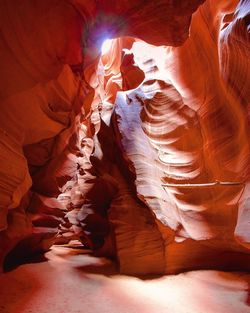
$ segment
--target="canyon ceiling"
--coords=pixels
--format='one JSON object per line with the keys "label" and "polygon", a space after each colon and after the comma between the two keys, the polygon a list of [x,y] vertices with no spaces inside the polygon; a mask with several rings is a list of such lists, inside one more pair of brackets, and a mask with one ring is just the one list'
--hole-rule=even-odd
{"label": "canyon ceiling", "polygon": [[[0,99],[1,103],[0,124],[0,267],[9,253],[15,253],[20,257],[46,251],[54,243],[65,243],[75,238],[92,249],[95,255],[117,259],[122,274],[174,273],[196,269],[250,270],[250,144],[249,140],[250,96],[250,44],[249,40],[250,20],[250,1],[202,0],[117,1],[67,0],[0,0]],[[101,54],[102,42],[108,38],[113,38],[109,50]]]}

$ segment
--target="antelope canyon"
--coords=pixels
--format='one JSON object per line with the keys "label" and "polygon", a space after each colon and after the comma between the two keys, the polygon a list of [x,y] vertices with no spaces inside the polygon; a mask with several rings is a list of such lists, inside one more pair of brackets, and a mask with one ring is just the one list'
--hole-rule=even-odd
{"label": "antelope canyon", "polygon": [[81,313],[135,313],[250,313],[250,54],[250,0],[146,0],[0,0],[0,7],[0,245],[0,313]]}

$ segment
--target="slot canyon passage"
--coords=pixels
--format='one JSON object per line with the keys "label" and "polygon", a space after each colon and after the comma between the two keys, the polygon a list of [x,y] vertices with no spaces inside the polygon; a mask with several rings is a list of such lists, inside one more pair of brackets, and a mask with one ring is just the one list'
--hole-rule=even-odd
{"label": "slot canyon passage", "polygon": [[250,101],[250,0],[157,0],[153,1],[131,0],[0,0],[0,269],[0,313],[100,313],[250,313],[250,147],[249,137]]}

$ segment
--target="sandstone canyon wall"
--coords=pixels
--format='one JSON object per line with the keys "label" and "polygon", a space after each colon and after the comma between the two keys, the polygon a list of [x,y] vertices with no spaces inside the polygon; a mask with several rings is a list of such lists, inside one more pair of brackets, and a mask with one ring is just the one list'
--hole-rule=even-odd
{"label": "sandstone canyon wall", "polygon": [[[0,98],[0,263],[11,250],[19,257],[46,250],[53,244],[79,239],[97,254],[117,258],[121,272],[129,274],[172,273],[201,268],[212,268],[228,270],[249,270],[250,250],[249,123],[249,70],[249,23],[250,1],[142,1],[59,1],[3,0],[0,4],[1,19]],[[101,56],[101,44],[105,38],[115,38],[109,50]]]}

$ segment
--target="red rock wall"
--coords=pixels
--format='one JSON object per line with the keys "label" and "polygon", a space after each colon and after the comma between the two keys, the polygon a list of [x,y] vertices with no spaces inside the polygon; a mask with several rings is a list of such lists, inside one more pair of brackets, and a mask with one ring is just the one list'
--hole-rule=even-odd
{"label": "red rock wall", "polygon": [[[97,7],[93,1],[12,1],[1,1],[1,88],[0,94],[1,104],[0,225],[1,263],[7,253],[17,244],[25,246],[25,254],[46,249],[54,242],[65,242],[75,238],[90,246],[99,255],[117,257],[122,272],[134,274],[157,273],[171,273],[195,268],[249,269],[249,146],[249,85],[249,35],[248,31],[249,1],[233,2],[208,0],[198,8],[202,1],[162,1],[154,2],[100,1]],[[100,46],[105,37],[124,37],[114,41],[109,51],[100,58]],[[163,44],[168,47],[151,46],[137,38],[158,46]]]}

